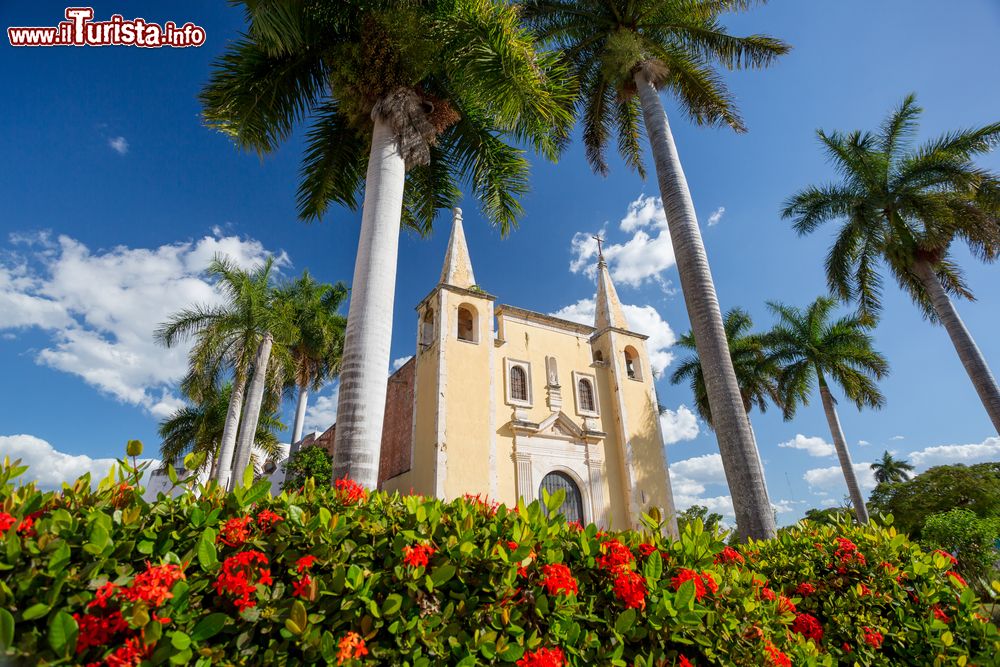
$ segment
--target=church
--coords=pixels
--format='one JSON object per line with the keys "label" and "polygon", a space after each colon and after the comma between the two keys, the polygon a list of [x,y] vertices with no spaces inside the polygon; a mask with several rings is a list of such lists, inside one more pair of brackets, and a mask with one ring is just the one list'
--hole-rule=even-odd
{"label": "church", "polygon": [[[383,490],[450,498],[476,493],[511,506],[521,497],[527,502],[541,498],[542,491],[566,490],[566,501],[561,510],[568,519],[615,529],[637,527],[642,514],[656,509],[662,517],[673,517],[674,510],[653,381],[646,345],[647,335],[630,330],[603,255],[598,264],[595,322],[589,326],[501,303],[477,286],[459,209],[455,211],[440,281],[415,308],[415,355],[389,378],[378,483]],[[333,448],[335,425],[321,435],[310,434],[295,448],[316,445]]]}

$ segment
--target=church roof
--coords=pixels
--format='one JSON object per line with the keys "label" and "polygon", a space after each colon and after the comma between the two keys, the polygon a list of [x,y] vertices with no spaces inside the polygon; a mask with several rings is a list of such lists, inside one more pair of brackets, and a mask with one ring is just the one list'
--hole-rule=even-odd
{"label": "church roof", "polygon": [[602,331],[609,328],[623,330],[629,330],[628,324],[623,312],[621,304],[613,283],[606,262],[601,254],[598,265],[597,290],[595,312],[595,326],[597,330]]}
{"label": "church roof", "polygon": [[589,335],[595,332],[595,328],[591,326],[541,313],[505,304],[496,306],[495,312],[498,316],[505,314],[531,322],[552,326],[584,335]]}
{"label": "church roof", "polygon": [[457,207],[453,209],[453,222],[440,282],[444,284],[467,289],[476,285],[475,279],[462,223],[462,210]]}

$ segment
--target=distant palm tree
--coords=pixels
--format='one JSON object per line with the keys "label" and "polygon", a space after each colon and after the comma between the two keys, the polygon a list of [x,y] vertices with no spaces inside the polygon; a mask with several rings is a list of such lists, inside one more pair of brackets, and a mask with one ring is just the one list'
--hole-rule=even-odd
{"label": "distant palm tree", "polygon": [[881,305],[882,280],[878,264],[884,263],[898,283],[932,321],[942,322],[995,428],[1000,434],[1000,388],[976,343],[959,316],[948,295],[974,298],[950,252],[954,241],[965,243],[975,256],[988,263],[1000,257],[1000,176],[975,165],[971,159],[992,149],[1000,140],[1000,123],[950,133],[914,149],[911,142],[922,110],[910,94],[875,133],[856,131],[847,134],[818,132],[819,138],[843,180],[839,183],[808,187],[787,200],[782,215],[794,220],[794,228],[801,234],[810,233],[830,220],[844,220],[826,261],[827,278],[832,291],[843,299],[857,299],[862,315],[877,313]]}
{"label": "distant palm tree", "polygon": [[157,329],[155,338],[170,348],[186,338],[195,338],[189,362],[189,372],[184,384],[185,391],[196,401],[203,401],[224,373],[231,372],[233,385],[223,429],[215,478],[224,489],[229,487],[247,381],[264,334],[271,295],[272,258],[249,270],[241,269],[228,257],[215,257],[207,271],[226,301],[222,306],[196,305],[175,314]]}
{"label": "distant palm tree", "polygon": [[787,43],[766,35],[732,36],[719,19],[724,13],[748,10],[755,3],[699,0],[679,2],[652,0],[522,0],[525,19],[543,42],[560,46],[580,85],[578,105],[587,157],[594,169],[604,175],[608,170],[605,154],[611,135],[617,135],[617,147],[628,165],[643,175],[640,117],[649,141],[687,310],[705,377],[707,395],[727,480],[732,494],[739,535],[761,539],[775,536],[775,524],[759,457],[727,345],[723,319],[689,188],[659,93],[666,90],[676,98],[681,111],[699,125],[727,125],[737,131],[745,131],[733,98],[716,69],[764,68],[790,49]]}
{"label": "distant palm tree", "polygon": [[[751,331],[753,323],[749,314],[742,309],[734,308],[725,313],[724,326],[734,368],[741,393],[744,408],[747,415],[755,405],[762,412],[766,412],[769,401],[780,406],[780,397],[778,389],[779,365],[768,353],[765,337]],[[712,423],[712,414],[706,391],[703,372],[692,333],[688,332],[678,339],[676,346],[692,351],[691,355],[681,361],[670,377],[672,384],[678,384],[685,380],[689,381],[694,397],[694,405],[699,416],[711,427]]]}
{"label": "distant palm tree", "polygon": [[306,270],[299,279],[281,289],[292,309],[293,339],[289,346],[293,367],[293,374],[290,379],[298,394],[293,432],[291,441],[293,450],[301,439],[309,392],[319,390],[339,372],[341,363],[346,319],[338,312],[347,295],[347,288],[342,282],[335,285],[316,282]]}
{"label": "distant palm tree", "polygon": [[871,468],[874,472],[874,476],[877,483],[898,483],[910,480],[910,472],[914,470],[914,466],[905,460],[899,459],[895,459],[888,451],[884,451],[881,460],[871,464]]}
{"label": "distant palm tree", "polygon": [[815,383],[819,389],[833,441],[859,524],[867,523],[869,518],[836,408],[836,401],[831,392],[829,382],[838,384],[846,396],[859,407],[881,408],[885,401],[874,380],[883,378],[888,373],[888,361],[872,347],[872,339],[869,332],[874,325],[870,319],[854,314],[831,321],[830,316],[837,303],[833,298],[819,297],[804,310],[777,303],[769,303],[769,307],[780,319],[766,337],[773,356],[782,366],[779,385],[785,419],[791,419],[799,404],[806,405]]}
{"label": "distant palm tree", "polygon": [[364,192],[358,253],[353,280],[343,355],[334,459],[334,478],[349,475],[370,489],[376,486],[389,361],[400,224],[429,234],[437,211],[458,205],[460,181],[466,182],[481,203],[486,219],[507,233],[521,212],[518,199],[527,189],[528,162],[520,146],[526,145],[554,159],[563,143],[570,120],[567,79],[558,69],[554,55],[536,52],[531,36],[520,27],[518,10],[507,2],[478,0],[342,0],[322,3],[294,0],[242,1],[249,28],[223,55],[201,97],[207,122],[232,136],[241,147],[263,153],[274,151],[302,123],[309,119],[298,207],[302,218],[321,218],[331,202],[356,210],[359,193]]}
{"label": "distant palm tree", "polygon": [[[203,402],[190,404],[177,410],[169,417],[160,422],[158,432],[161,438],[160,455],[163,468],[169,463],[180,468],[187,453],[206,453],[206,458],[202,466],[211,465],[214,473],[218,459],[219,445],[222,441],[228,407],[232,391],[232,385],[228,383],[219,390],[209,393]],[[261,416],[254,442],[255,446],[271,458],[280,452],[280,441],[275,433],[285,428],[275,412],[273,405]],[[195,475],[201,468],[187,472]]]}

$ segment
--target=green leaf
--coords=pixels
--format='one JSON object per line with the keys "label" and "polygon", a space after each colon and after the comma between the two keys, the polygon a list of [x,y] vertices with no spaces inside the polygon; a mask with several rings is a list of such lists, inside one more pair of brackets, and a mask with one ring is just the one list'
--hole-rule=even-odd
{"label": "green leaf", "polygon": [[100,523],[95,523],[90,533],[89,540],[89,544],[93,547],[93,551],[87,549],[93,553],[99,553],[103,552],[110,542],[110,537],[106,528]]}
{"label": "green leaf", "polygon": [[78,629],[77,623],[73,617],[63,610],[59,610],[50,621],[48,632],[48,638],[49,644],[56,653],[63,656],[67,655],[75,642]]}
{"label": "green leaf", "polygon": [[432,579],[436,587],[439,587],[451,579],[455,575],[457,567],[449,563],[446,563],[435,569],[431,576]]}
{"label": "green leaf", "polygon": [[393,593],[388,596],[383,603],[382,608],[382,615],[387,616],[392,615],[399,611],[401,607],[403,599],[401,595]]}
{"label": "green leaf", "polygon": [[645,577],[653,581],[658,581],[662,574],[662,559],[658,551],[652,553],[647,559],[643,567],[643,572]]}
{"label": "green leaf", "polygon": [[203,570],[207,571],[213,568],[218,562],[217,550],[215,544],[216,534],[214,530],[210,528],[206,528],[201,537],[198,544],[197,551],[199,562]]}
{"label": "green leaf", "polygon": [[636,613],[634,609],[630,608],[624,611],[618,618],[615,623],[615,631],[619,634],[623,635],[633,626],[636,617]]}
{"label": "green leaf", "polygon": [[295,625],[304,630],[306,627],[308,622],[307,617],[307,612],[303,603],[299,600],[295,600],[291,607],[290,618],[294,623]]}
{"label": "green leaf", "polygon": [[560,488],[554,493],[548,496],[545,501],[545,504],[550,514],[554,514],[564,504],[566,496],[566,490]]}
{"label": "green leaf", "polygon": [[22,615],[23,620],[33,620],[46,615],[50,611],[50,606],[42,603],[36,603],[24,611]]}
{"label": "green leaf", "polygon": [[695,584],[691,579],[682,583],[675,596],[674,601],[674,607],[679,611],[692,608],[692,602],[695,596],[696,590]]}
{"label": "green leaf", "polygon": [[258,482],[252,486],[242,500],[242,505],[245,506],[249,505],[269,495],[271,491],[271,484],[270,480],[266,479]]}
{"label": "green leaf", "polygon": [[61,541],[58,546],[53,552],[47,568],[48,572],[53,573],[58,573],[71,561],[71,551],[69,546],[65,541]]}
{"label": "green leaf", "polygon": [[175,487],[178,483],[178,479],[176,471],[174,467],[170,464],[168,464],[167,471],[168,478]]}
{"label": "green leaf", "polygon": [[5,650],[13,646],[13,640],[15,625],[14,616],[7,610],[0,607],[0,648]]}
{"label": "green leaf", "polygon": [[191,637],[182,631],[176,631],[171,634],[171,645],[179,651],[183,651],[189,647],[191,643]]}
{"label": "green leaf", "polygon": [[244,488],[248,488],[252,486],[255,474],[254,466],[249,464],[243,474],[242,485]]}
{"label": "green leaf", "polygon": [[229,617],[226,613],[213,613],[201,619],[195,626],[191,633],[190,638],[197,642],[201,642],[214,636],[220,632],[225,625]]}

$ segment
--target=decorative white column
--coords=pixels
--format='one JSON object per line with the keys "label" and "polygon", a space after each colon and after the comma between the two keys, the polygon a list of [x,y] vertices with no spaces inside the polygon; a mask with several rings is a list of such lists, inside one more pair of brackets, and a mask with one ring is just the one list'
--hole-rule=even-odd
{"label": "decorative white column", "polygon": [[526,504],[530,504],[535,498],[535,492],[532,471],[532,460],[529,454],[522,452],[515,452],[514,457],[516,465],[517,479],[517,493],[519,497],[523,498]]}
{"label": "decorative white column", "polygon": [[597,454],[596,449],[592,444],[586,444],[587,458],[586,463],[589,476],[589,489],[593,514],[592,521],[600,528],[608,528],[607,513],[607,507],[604,500],[603,485],[604,478],[602,469],[603,461]]}

